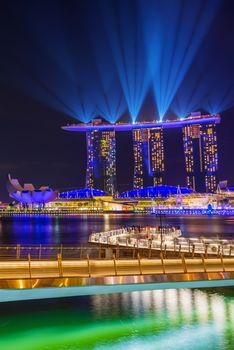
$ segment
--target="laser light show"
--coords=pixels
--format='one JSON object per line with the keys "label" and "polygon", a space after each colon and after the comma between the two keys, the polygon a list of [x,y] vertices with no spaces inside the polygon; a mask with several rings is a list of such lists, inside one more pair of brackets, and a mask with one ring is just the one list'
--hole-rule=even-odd
{"label": "laser light show", "polygon": [[[41,6],[29,6],[29,16],[23,17],[23,29],[27,34],[27,41],[31,44],[37,43],[35,50],[28,58],[22,50],[20,55],[17,46],[8,47],[15,73],[10,75],[10,82],[18,89],[20,77],[20,88],[23,93],[30,96],[72,118],[82,122],[88,122],[99,114],[111,123],[121,120],[131,122],[156,119],[162,121],[171,116],[183,119],[195,110],[211,113],[219,113],[233,106],[233,86],[230,72],[231,58],[223,67],[222,54],[217,48],[215,41],[208,40],[222,3],[218,0],[198,0],[184,1],[158,0],[114,1],[98,0],[94,2],[88,1],[76,3],[72,1],[65,5],[56,1],[51,1]],[[7,63],[2,79],[9,79]],[[222,65],[222,70],[216,69]]]}

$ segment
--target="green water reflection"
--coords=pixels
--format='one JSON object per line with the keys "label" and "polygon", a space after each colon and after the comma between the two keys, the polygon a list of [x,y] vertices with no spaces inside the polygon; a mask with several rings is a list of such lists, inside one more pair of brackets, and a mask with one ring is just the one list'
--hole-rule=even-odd
{"label": "green water reflection", "polygon": [[234,291],[226,289],[222,291],[184,289],[180,290],[148,291],[96,296],[38,302],[29,302],[1,305],[0,328],[0,349],[11,350],[67,349],[71,350],[80,349],[174,349],[234,349]]}

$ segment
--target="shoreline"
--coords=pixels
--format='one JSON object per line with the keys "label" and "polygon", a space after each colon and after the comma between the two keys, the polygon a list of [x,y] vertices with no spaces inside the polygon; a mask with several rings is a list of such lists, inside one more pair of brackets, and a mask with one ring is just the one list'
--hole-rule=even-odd
{"label": "shoreline", "polygon": [[9,210],[0,212],[0,218],[9,217],[19,217],[36,216],[34,217],[43,216],[50,216],[57,217],[70,216],[74,216],[91,215],[89,216],[97,215],[101,216],[108,215],[138,215],[161,216],[159,215],[174,217],[192,217],[197,216],[214,217],[227,216],[225,217],[234,216],[234,208],[229,209],[215,209],[211,210],[203,209],[167,209],[169,210],[161,209],[163,210],[158,209],[152,212],[146,211],[85,211],[72,211],[38,210],[23,210],[11,211]]}

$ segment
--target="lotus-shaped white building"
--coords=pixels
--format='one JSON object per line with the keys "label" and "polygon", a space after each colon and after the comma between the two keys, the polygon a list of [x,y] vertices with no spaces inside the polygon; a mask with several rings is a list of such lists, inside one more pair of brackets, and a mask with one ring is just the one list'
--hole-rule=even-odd
{"label": "lotus-shaped white building", "polygon": [[42,205],[42,207],[45,203],[53,201],[57,196],[58,193],[52,189],[47,186],[43,186],[38,189],[34,189],[36,188],[31,184],[24,184],[22,187],[18,180],[19,179],[12,179],[9,173],[8,178],[7,188],[8,190],[9,196],[17,201],[23,205],[27,206],[30,205]]}

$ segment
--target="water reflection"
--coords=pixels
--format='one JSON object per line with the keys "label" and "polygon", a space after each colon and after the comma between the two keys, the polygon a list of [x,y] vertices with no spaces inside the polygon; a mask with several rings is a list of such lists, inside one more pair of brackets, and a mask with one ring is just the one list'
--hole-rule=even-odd
{"label": "water reflection", "polygon": [[33,303],[8,304],[4,314],[3,306],[0,304],[0,348],[6,350],[37,350],[45,349],[52,350],[65,349],[69,350],[82,349],[170,349],[223,349],[230,350],[234,348],[234,292],[229,290],[229,297],[217,292],[218,291],[185,289],[179,290],[172,290],[148,291],[106,295],[97,295],[90,297],[39,302]]}
{"label": "water reflection", "polygon": [[[115,214],[105,214],[103,215],[82,215],[67,217],[57,217],[42,216],[34,217],[30,216],[6,218],[0,218],[0,243],[43,244],[67,244],[87,243],[87,239],[90,233],[106,230],[114,229],[122,226],[131,225],[153,225],[158,224],[159,219],[151,215],[139,215],[129,214],[125,215]],[[230,218],[216,217],[168,217],[163,219],[163,224],[180,225],[184,236],[199,236],[214,237],[218,236],[229,237],[233,237],[234,231],[233,224],[230,224]]]}
{"label": "water reflection", "polygon": [[105,318],[111,310],[112,315],[118,316],[125,312],[138,317],[141,313],[154,315],[158,319],[165,315],[170,322],[180,318],[183,323],[193,323],[193,322],[201,324],[211,321],[220,328],[224,326],[226,321],[231,322],[234,326],[234,316],[232,313],[234,310],[234,298],[227,298],[225,299],[223,295],[200,290],[186,289],[174,289],[170,290],[147,291],[117,294],[104,295],[96,295],[91,297],[92,306],[94,315],[98,315],[97,318]]}
{"label": "water reflection", "polygon": [[[151,320],[153,326],[149,336],[145,331],[144,335],[139,331],[140,327],[135,324],[136,330],[135,335],[131,335],[131,339],[126,339],[118,340],[117,343],[99,346],[94,349],[139,349],[143,348],[152,349],[214,349],[234,349],[234,343],[233,333],[234,329],[234,298],[225,298],[223,295],[200,290],[183,289],[179,290],[168,290],[137,292],[112,295],[107,295],[104,305],[102,302],[102,296],[98,295],[92,297],[93,311],[100,318],[104,317],[112,310],[114,306],[118,305],[118,308],[115,307],[115,316],[127,312],[131,315],[137,317],[141,316],[141,320],[147,323]],[[157,347],[151,343],[157,341]]]}

